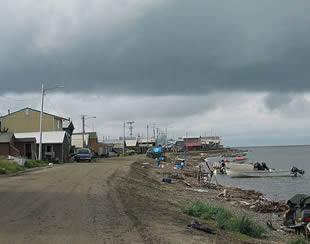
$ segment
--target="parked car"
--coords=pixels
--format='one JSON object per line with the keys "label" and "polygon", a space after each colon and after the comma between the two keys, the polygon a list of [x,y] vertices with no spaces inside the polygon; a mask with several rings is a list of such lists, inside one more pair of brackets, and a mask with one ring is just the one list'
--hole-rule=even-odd
{"label": "parked car", "polygon": [[86,161],[91,162],[91,161],[93,157],[91,150],[87,148],[80,148],[82,149],[78,149],[76,154],[75,157],[75,161],[79,162],[80,161]]}

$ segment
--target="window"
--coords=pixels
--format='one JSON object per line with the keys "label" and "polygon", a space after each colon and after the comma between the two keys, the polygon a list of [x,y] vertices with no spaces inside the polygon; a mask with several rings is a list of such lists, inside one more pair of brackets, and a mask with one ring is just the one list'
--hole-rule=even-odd
{"label": "window", "polygon": [[46,152],[52,152],[52,145],[46,145]]}
{"label": "window", "polygon": [[60,129],[60,120],[57,120],[57,128]]}
{"label": "window", "polygon": [[26,116],[29,116],[29,109],[26,109],[25,112]]}

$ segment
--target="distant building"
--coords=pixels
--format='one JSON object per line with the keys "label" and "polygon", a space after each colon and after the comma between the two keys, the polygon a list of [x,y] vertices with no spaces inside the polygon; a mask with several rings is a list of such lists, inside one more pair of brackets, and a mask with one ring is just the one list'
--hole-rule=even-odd
{"label": "distant building", "polygon": [[[40,111],[27,107],[26,108],[10,113],[10,112],[6,115],[0,117],[0,131],[8,130],[8,132],[18,133],[27,132],[40,132]],[[43,126],[42,131],[63,131],[63,121],[69,121],[68,119],[47,113],[43,112]]]}
{"label": "distant building", "polygon": [[154,138],[139,138],[137,142],[138,146],[138,152],[143,153],[147,153],[145,152],[149,149],[147,148],[151,148],[156,145],[156,139]]}
{"label": "distant building", "polygon": [[190,151],[198,151],[202,150],[202,149],[201,137],[199,136],[192,136],[190,137],[183,137],[184,142],[184,146],[185,150]]}
{"label": "distant building", "polygon": [[123,152],[124,143],[123,139],[111,139],[107,140],[104,140],[105,145],[106,143],[107,150],[107,154],[109,154],[111,152],[119,154]]}
{"label": "distant building", "polygon": [[173,148],[175,151],[201,151],[212,150],[216,149],[223,148],[223,144],[220,137],[218,136],[207,137],[195,136],[186,136],[188,137],[183,137],[176,140],[174,145]]}
{"label": "distant building", "polygon": [[[101,157],[107,154],[107,147],[105,143],[100,143],[98,140],[97,133],[95,132],[85,132],[84,135],[84,143],[85,147],[90,148],[91,148],[96,155]],[[72,146],[74,146],[76,148],[83,148],[83,133],[74,133],[72,136]]]}

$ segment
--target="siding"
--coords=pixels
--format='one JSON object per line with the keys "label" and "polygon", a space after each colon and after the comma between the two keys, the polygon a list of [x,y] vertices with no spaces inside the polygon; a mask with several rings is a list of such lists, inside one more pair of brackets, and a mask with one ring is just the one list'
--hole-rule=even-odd
{"label": "siding", "polygon": [[[1,124],[1,129],[5,128],[4,127],[9,129],[9,132],[35,132],[40,130],[40,112],[32,110],[33,109],[23,109],[23,110],[13,113],[1,119],[2,123]],[[62,123],[61,119],[55,118],[54,116],[46,114],[43,114],[43,131],[61,131],[62,129]],[[57,127],[58,119],[60,122],[60,128]]]}

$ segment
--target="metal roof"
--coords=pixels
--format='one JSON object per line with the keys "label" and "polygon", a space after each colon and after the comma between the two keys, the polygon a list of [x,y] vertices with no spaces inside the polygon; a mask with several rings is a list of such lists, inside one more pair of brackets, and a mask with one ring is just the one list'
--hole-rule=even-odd
{"label": "metal roof", "polygon": [[0,143],[9,143],[11,141],[13,134],[14,133],[7,132],[5,133],[0,133]]}
{"label": "metal roof", "polygon": [[137,139],[133,140],[126,140],[125,142],[127,147],[133,147],[137,146]]}
{"label": "metal roof", "polygon": [[[45,144],[61,144],[63,143],[66,132],[64,131],[51,131],[47,132],[42,132],[42,143]],[[40,132],[28,132],[26,133],[14,133],[15,137],[15,138],[19,139],[28,138],[35,138],[37,143],[37,145],[40,141]]]}
{"label": "metal roof", "polygon": [[107,144],[123,144],[123,140],[117,139],[111,139],[109,140],[104,140],[104,143]]}

